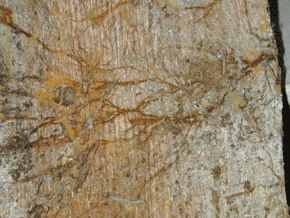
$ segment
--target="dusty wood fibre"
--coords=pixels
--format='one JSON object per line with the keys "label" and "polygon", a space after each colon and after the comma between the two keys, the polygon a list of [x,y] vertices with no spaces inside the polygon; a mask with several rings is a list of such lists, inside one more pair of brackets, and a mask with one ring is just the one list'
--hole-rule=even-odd
{"label": "dusty wood fibre", "polygon": [[277,51],[271,30],[266,0],[206,0],[202,1],[168,0],[153,1],[51,0],[34,1],[28,0],[0,0],[0,84],[1,90],[0,161],[0,217],[255,217],[287,217],[288,211],[285,197],[281,135],[281,114],[280,73],[277,63]]}

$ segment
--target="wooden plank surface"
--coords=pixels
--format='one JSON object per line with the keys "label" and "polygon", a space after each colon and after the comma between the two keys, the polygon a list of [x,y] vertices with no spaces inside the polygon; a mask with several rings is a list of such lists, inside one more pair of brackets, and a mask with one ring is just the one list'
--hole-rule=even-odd
{"label": "wooden plank surface", "polygon": [[284,187],[281,116],[280,70],[277,63],[277,50],[271,29],[266,0],[190,0],[109,1],[95,0],[20,0],[0,0],[0,85],[1,91],[0,122],[0,217],[288,217],[288,209]]}

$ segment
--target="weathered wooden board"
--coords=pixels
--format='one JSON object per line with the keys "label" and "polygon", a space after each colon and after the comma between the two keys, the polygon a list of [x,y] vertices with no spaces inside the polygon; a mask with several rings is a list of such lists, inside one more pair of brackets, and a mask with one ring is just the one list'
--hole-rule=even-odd
{"label": "weathered wooden board", "polygon": [[121,1],[85,0],[0,0],[0,84],[1,92],[0,157],[0,217],[284,217],[289,216],[284,187],[281,116],[280,70],[277,63],[277,51],[271,30],[266,0],[139,0]]}

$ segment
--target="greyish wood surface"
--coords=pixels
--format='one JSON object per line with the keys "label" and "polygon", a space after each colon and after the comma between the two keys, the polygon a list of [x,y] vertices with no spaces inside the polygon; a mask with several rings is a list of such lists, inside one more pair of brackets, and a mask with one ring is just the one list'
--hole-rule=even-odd
{"label": "greyish wood surface", "polygon": [[207,217],[288,217],[288,210],[285,193],[282,148],[280,70],[277,64],[277,51],[271,30],[266,0],[143,0],[118,1],[88,0],[0,0],[0,84],[1,90],[0,161],[0,217]]}

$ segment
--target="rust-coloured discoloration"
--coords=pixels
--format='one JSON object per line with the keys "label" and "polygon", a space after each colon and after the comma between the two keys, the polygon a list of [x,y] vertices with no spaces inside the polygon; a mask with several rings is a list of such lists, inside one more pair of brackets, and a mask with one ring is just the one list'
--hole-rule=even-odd
{"label": "rust-coloured discoloration", "polygon": [[11,9],[7,8],[2,5],[0,7],[0,23],[7,25],[9,25],[9,24],[14,22],[13,11]]}
{"label": "rust-coloured discoloration", "polygon": [[[269,96],[262,94],[268,89],[275,92],[274,83],[278,86],[273,46],[270,40],[267,49],[250,49],[260,47],[256,40],[266,41],[254,26],[249,26],[248,18],[253,15],[250,3],[244,4],[243,0],[234,2],[211,1],[205,5],[186,2],[151,1],[91,2],[74,3],[64,6],[64,2],[45,0],[41,4],[31,3],[36,16],[44,16],[48,19],[14,19],[14,14],[21,15],[16,7],[12,10],[4,6],[0,8],[0,24],[7,26],[4,34],[8,43],[3,45],[3,61],[0,65],[1,107],[0,119],[13,136],[5,138],[7,146],[0,147],[0,155],[13,159],[11,155],[15,155],[15,161],[10,163],[9,176],[14,193],[18,193],[18,187],[30,189],[36,195],[21,204],[28,216],[67,217],[103,216],[108,217],[160,217],[166,214],[185,217],[204,216],[203,205],[211,205],[213,217],[226,213],[225,208],[229,208],[229,216],[244,216],[237,206],[237,199],[252,201],[256,178],[250,178],[245,183],[240,177],[246,177],[241,170],[245,165],[239,153],[253,152],[262,153],[266,149],[262,125],[267,125],[260,114],[269,109]],[[238,17],[245,21],[235,26],[234,34],[227,27],[235,14],[229,15],[228,4],[233,8],[241,7]],[[259,167],[261,173],[276,174],[272,166],[266,168],[260,160]],[[249,150],[248,145],[258,142],[263,151]],[[237,37],[245,42],[242,49],[236,42]],[[281,184],[277,181],[267,189],[276,189]],[[253,154],[248,154],[247,164],[251,166]],[[267,213],[275,210],[269,202]],[[14,54],[16,60],[9,60],[9,53]],[[266,23],[258,30],[266,31]],[[262,199],[255,199],[259,204],[264,205]],[[282,176],[274,176],[278,181],[282,180]],[[249,167],[250,177],[254,174]],[[248,206],[247,211],[255,212]],[[236,168],[231,173],[231,165]],[[226,199],[229,205],[223,205]]]}
{"label": "rust-coloured discoloration", "polygon": [[7,8],[3,7],[5,6],[0,6],[0,23],[1,23],[10,27],[14,30],[16,34],[21,33],[25,35],[26,37],[30,38],[32,35],[29,33],[28,33],[22,29],[17,26],[14,22],[13,11],[11,9]]}

